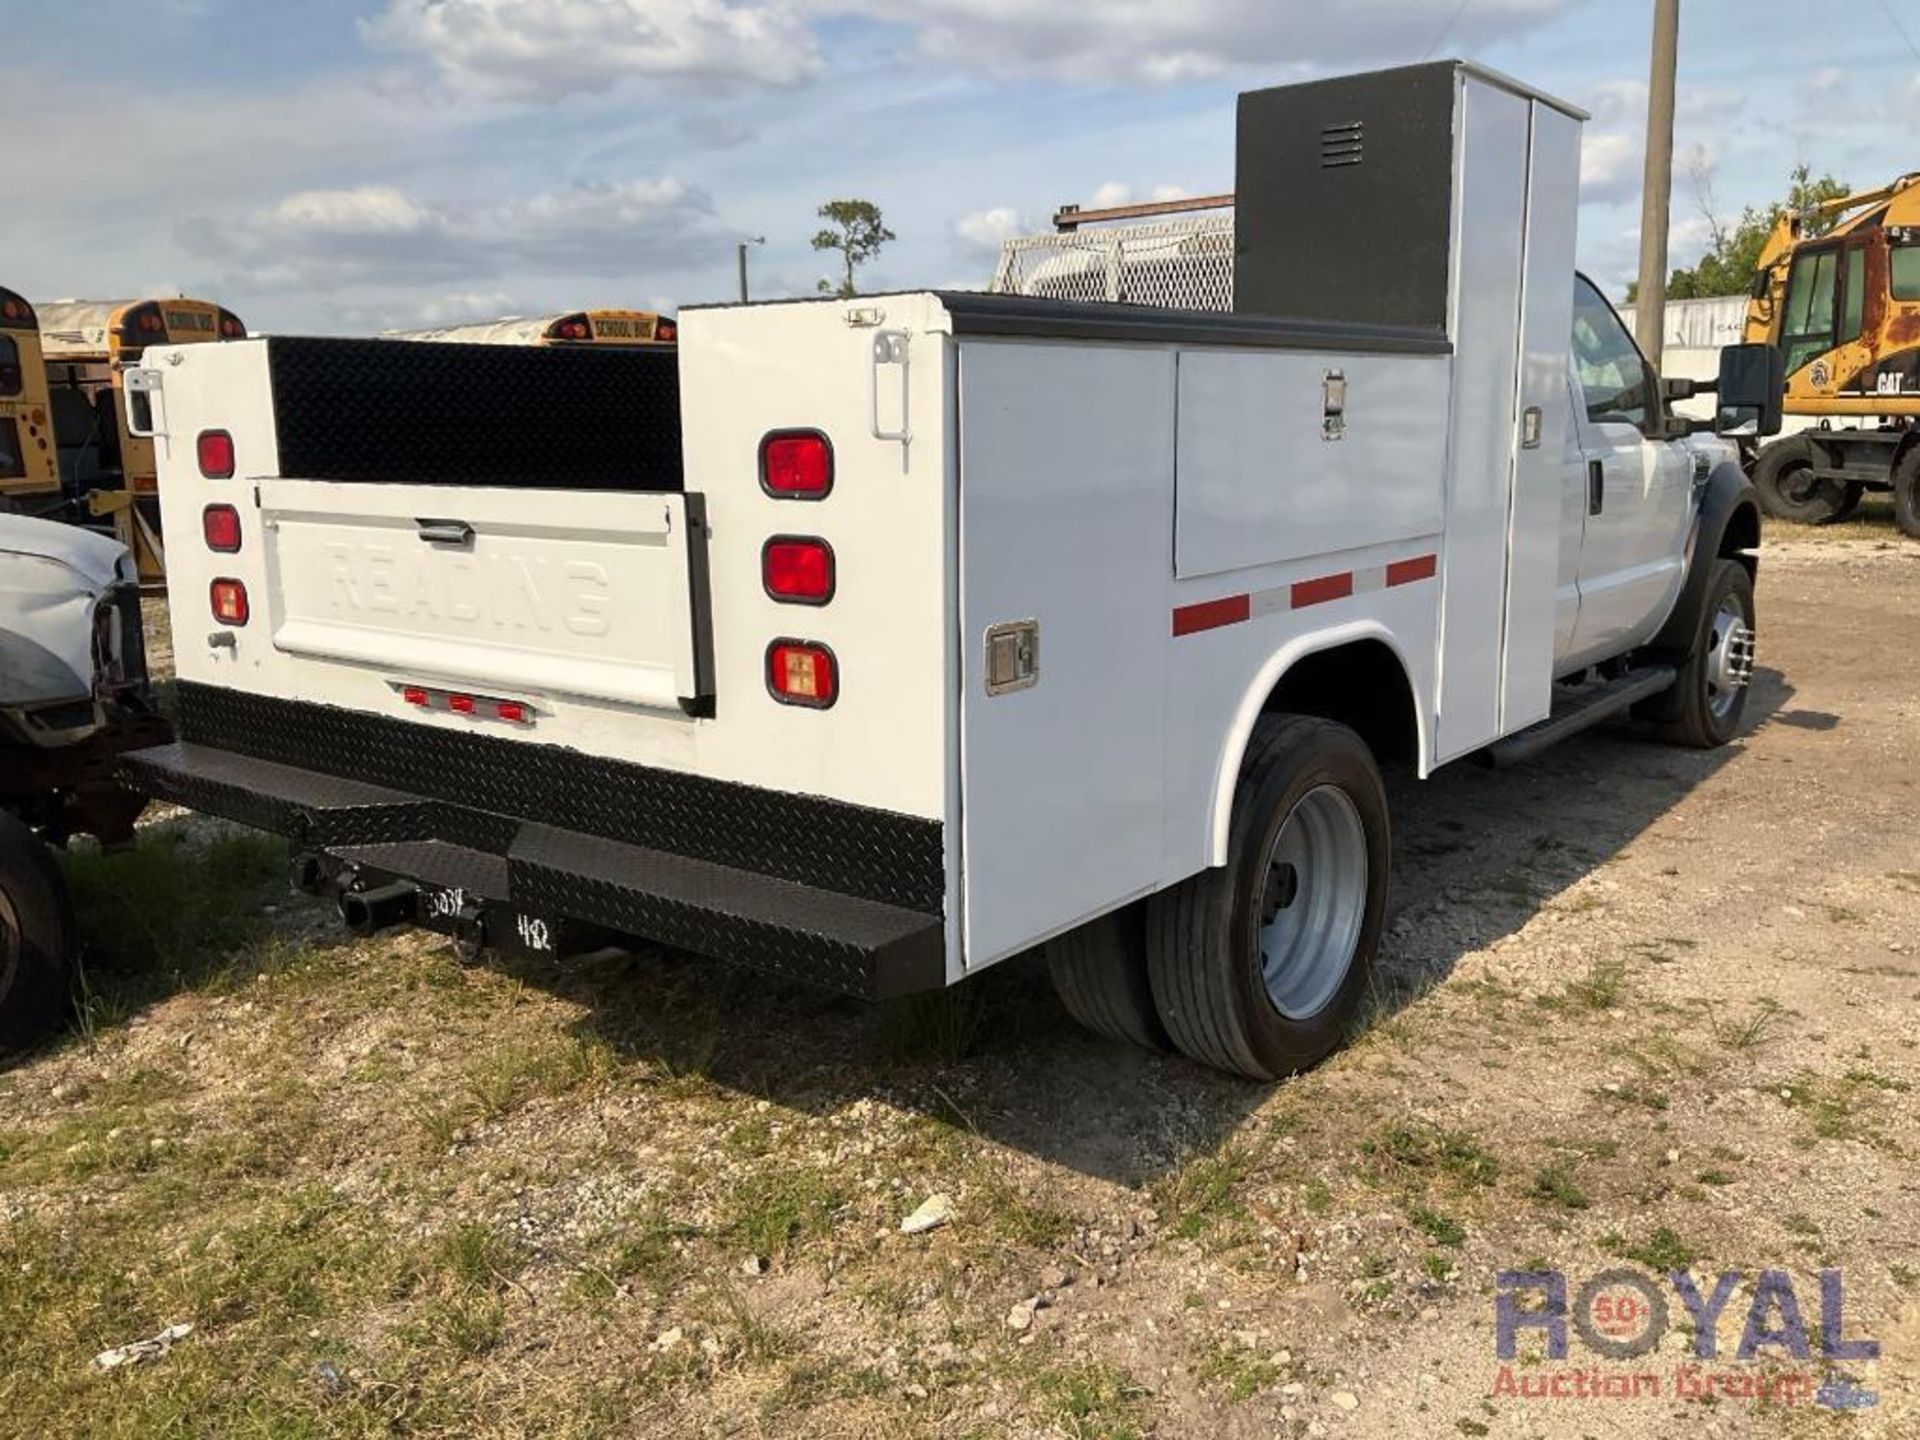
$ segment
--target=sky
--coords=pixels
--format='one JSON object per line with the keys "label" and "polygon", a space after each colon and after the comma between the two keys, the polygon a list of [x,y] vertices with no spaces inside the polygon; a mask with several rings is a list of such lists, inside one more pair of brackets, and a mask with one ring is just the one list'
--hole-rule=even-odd
{"label": "sky", "polygon": [[[834,267],[809,247],[820,202],[845,196],[875,200],[898,237],[861,276],[867,290],[987,283],[1003,236],[1044,230],[1055,207],[1232,189],[1234,99],[1240,89],[1454,55],[1491,65],[1592,111],[1582,153],[1581,263],[1618,295],[1635,268],[1651,0],[815,0],[0,0],[0,113],[10,203],[0,208],[0,284],[38,300],[183,292],[223,301],[257,330],[353,333],[603,305],[661,309],[733,297],[736,243],[749,237],[754,296],[809,293]],[[1789,0],[1684,0],[1672,244],[1677,265],[1700,252],[1710,225],[1778,198],[1797,163],[1865,188],[1920,167],[1920,2],[1817,5]]]}

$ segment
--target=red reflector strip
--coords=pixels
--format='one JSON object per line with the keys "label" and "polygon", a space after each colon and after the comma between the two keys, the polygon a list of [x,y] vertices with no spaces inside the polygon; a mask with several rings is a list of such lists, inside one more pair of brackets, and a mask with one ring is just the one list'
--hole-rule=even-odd
{"label": "red reflector strip", "polygon": [[1290,587],[1291,608],[1298,609],[1349,597],[1353,594],[1353,576],[1351,571],[1295,583]]}
{"label": "red reflector strip", "polygon": [[1387,567],[1386,582],[1388,586],[1396,586],[1433,578],[1437,573],[1437,555],[1429,554],[1417,558],[1390,563]]}
{"label": "red reflector strip", "polygon": [[1437,575],[1437,555],[1429,554],[1385,565],[1324,576],[1274,588],[1175,608],[1172,613],[1172,634],[1177,637],[1246,621],[1254,614],[1265,615],[1279,611],[1298,610],[1368,592],[1431,579]]}
{"label": "red reflector strip", "polygon": [[1176,637],[1242,622],[1248,620],[1251,614],[1251,597],[1245,594],[1175,608],[1172,617],[1172,634]]}

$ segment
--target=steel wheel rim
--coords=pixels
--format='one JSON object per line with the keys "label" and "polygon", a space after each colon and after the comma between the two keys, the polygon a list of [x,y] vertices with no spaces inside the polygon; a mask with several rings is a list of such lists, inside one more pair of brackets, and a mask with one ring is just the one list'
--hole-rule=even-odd
{"label": "steel wheel rim", "polygon": [[1793,505],[1804,505],[1810,503],[1819,492],[1821,483],[1815,476],[1810,462],[1798,461],[1782,468],[1777,483],[1780,493]]}
{"label": "steel wheel rim", "polygon": [[1326,784],[1310,790],[1294,804],[1275,837],[1265,865],[1260,898],[1258,945],[1262,982],[1270,1003],[1284,1018],[1299,1021],[1314,1018],[1331,1002],[1351,968],[1364,923],[1370,876],[1365,826],[1352,799],[1340,788]]}
{"label": "steel wheel rim", "polygon": [[1723,599],[1715,614],[1708,636],[1708,656],[1706,668],[1707,704],[1715,719],[1724,720],[1730,716],[1751,680],[1755,649],[1754,632],[1748,624],[1744,607],[1736,596],[1730,595]]}

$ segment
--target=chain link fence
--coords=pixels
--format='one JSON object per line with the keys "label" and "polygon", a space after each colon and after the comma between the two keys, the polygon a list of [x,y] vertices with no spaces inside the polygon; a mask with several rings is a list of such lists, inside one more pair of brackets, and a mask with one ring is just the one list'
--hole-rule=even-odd
{"label": "chain link fence", "polygon": [[1118,303],[1212,311],[1231,311],[1234,287],[1234,218],[1228,213],[1011,239],[1004,242],[992,291],[1065,301]]}

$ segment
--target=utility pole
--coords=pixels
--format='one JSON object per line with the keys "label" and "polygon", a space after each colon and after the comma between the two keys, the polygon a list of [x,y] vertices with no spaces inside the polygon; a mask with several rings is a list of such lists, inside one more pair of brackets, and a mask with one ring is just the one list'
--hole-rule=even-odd
{"label": "utility pole", "polygon": [[745,238],[737,243],[738,286],[740,303],[745,304],[749,302],[748,263],[748,248],[750,244],[765,245],[765,236]]}
{"label": "utility pole", "polygon": [[1668,251],[1680,0],[1655,0],[1637,297],[1635,307],[1637,336],[1643,353],[1657,369],[1662,359],[1668,275]]}

